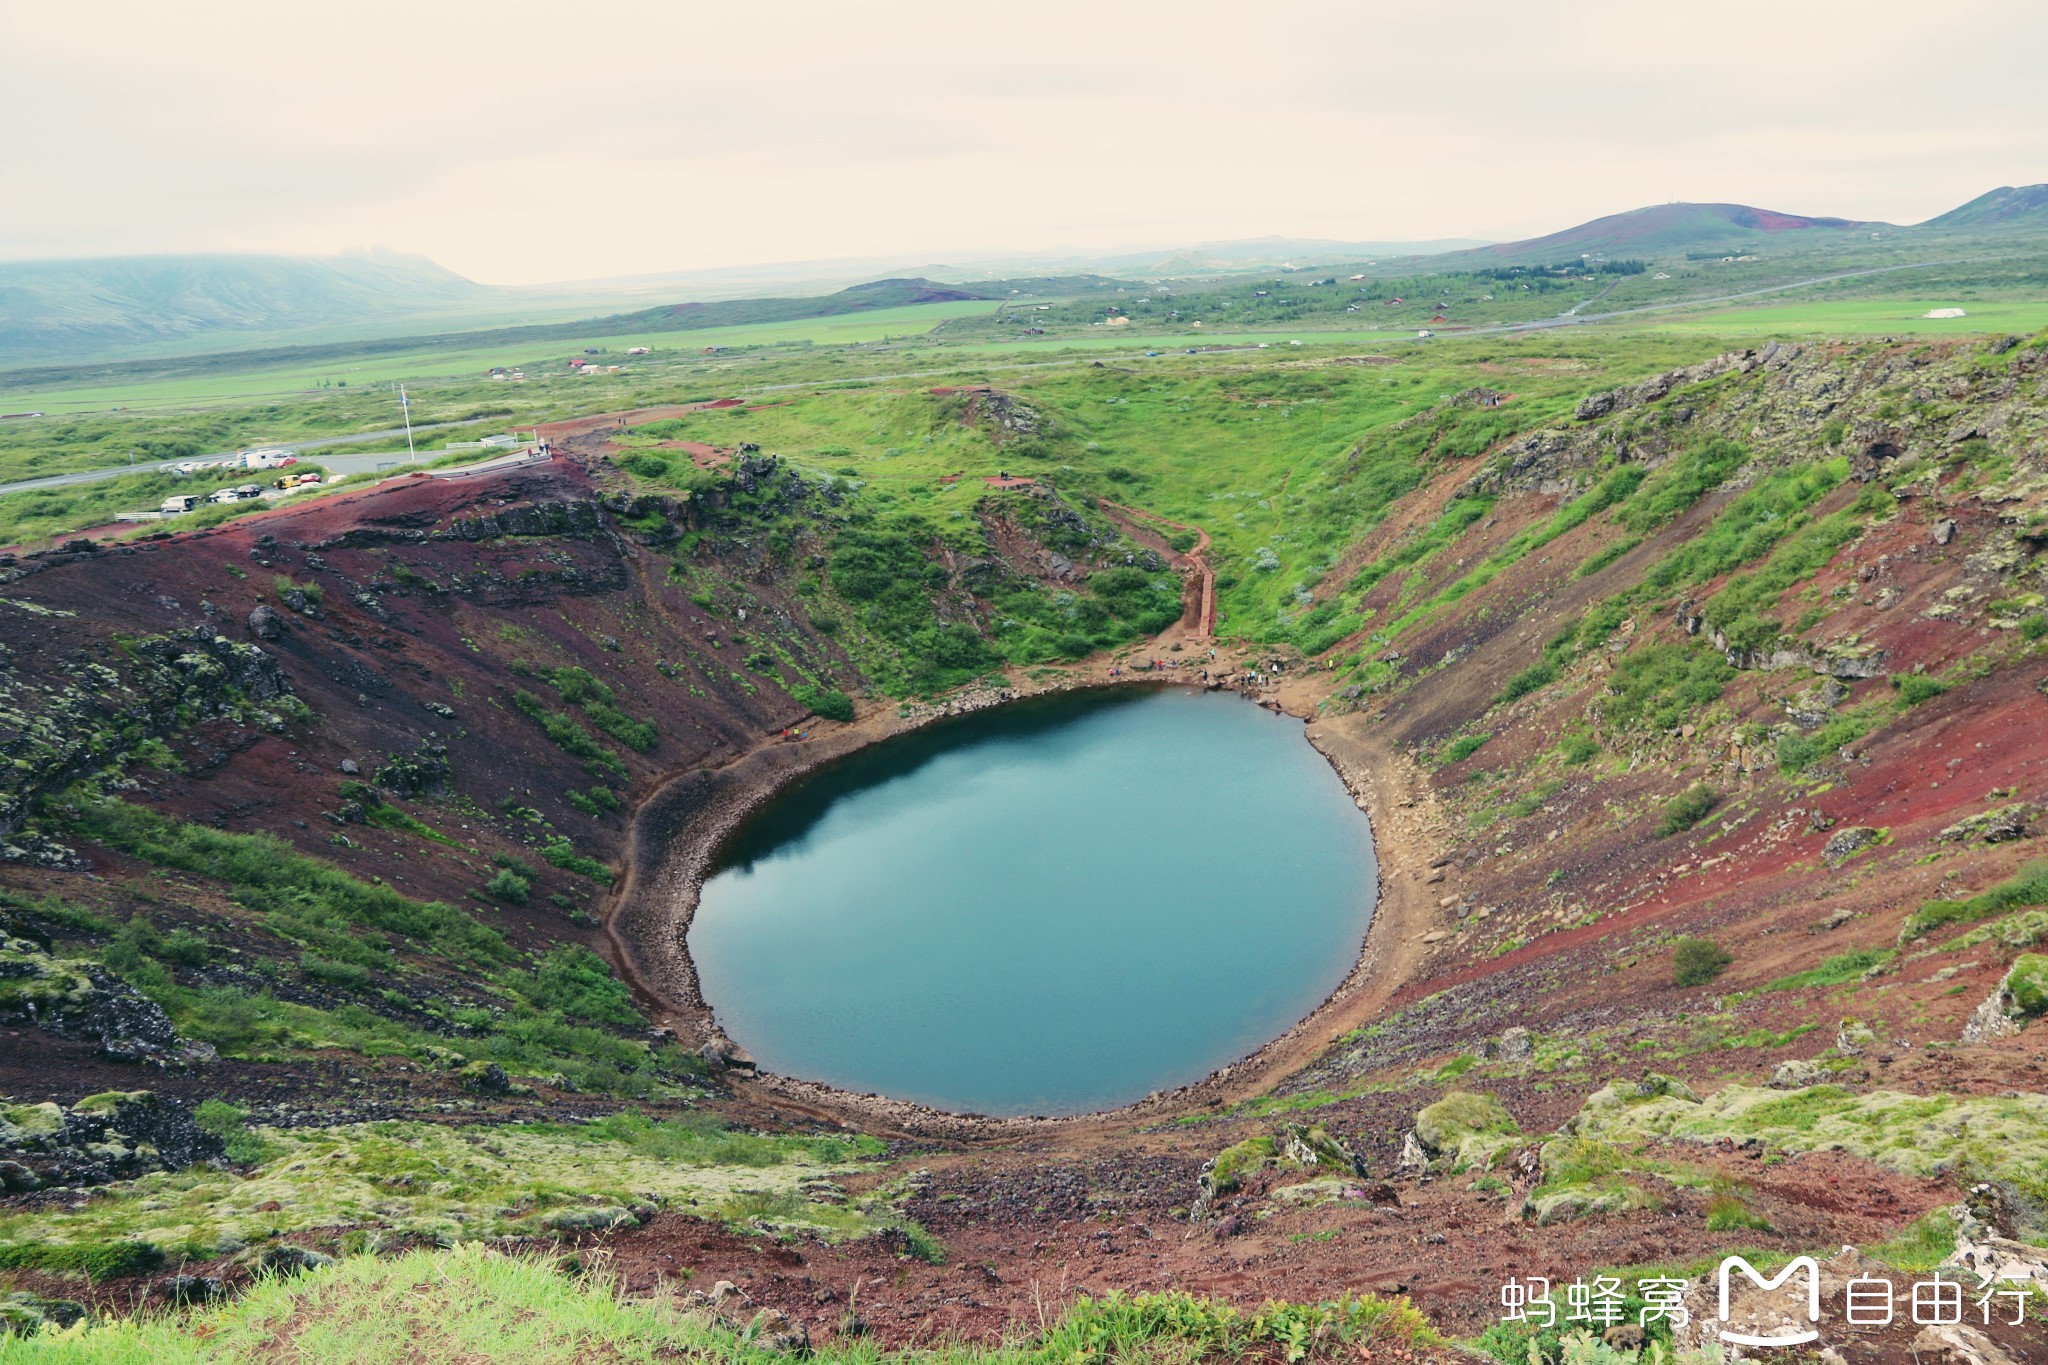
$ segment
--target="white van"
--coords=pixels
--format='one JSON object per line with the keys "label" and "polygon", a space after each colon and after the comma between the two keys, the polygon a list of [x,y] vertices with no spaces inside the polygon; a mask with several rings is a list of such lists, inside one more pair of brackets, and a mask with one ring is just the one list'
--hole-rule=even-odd
{"label": "white van", "polygon": [[164,515],[177,515],[193,511],[199,503],[198,495],[177,495],[164,500],[159,510]]}

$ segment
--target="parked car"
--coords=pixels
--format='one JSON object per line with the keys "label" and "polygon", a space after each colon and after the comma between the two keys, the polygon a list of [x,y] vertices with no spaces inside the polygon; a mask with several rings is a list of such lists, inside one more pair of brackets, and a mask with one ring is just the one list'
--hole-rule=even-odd
{"label": "parked car", "polygon": [[176,495],[164,500],[159,509],[162,514],[173,515],[191,512],[199,504],[199,497],[195,495]]}
{"label": "parked car", "polygon": [[244,500],[260,498],[263,491],[261,486],[252,483],[237,486],[232,490],[236,498]]}
{"label": "parked car", "polygon": [[210,503],[223,505],[235,503],[240,500],[240,494],[233,488],[222,488],[208,495],[206,500]]}
{"label": "parked car", "polygon": [[300,486],[306,486],[321,485],[324,481],[322,474],[316,471],[303,474],[299,476],[298,482]]}

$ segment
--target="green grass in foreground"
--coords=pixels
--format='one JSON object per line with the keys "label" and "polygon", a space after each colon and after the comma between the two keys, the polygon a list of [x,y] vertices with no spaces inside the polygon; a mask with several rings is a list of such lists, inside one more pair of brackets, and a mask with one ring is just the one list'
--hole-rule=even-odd
{"label": "green grass in foreground", "polygon": [[881,1147],[867,1138],[761,1135],[737,1131],[698,1113],[661,1121],[627,1111],[585,1124],[519,1124],[459,1130],[426,1123],[392,1122],[290,1130],[229,1128],[258,1162],[245,1174],[205,1165],[118,1182],[78,1208],[0,1210],[0,1266],[67,1269],[133,1262],[132,1251],[162,1265],[232,1254],[282,1235],[310,1234],[356,1250],[373,1236],[415,1238],[446,1245],[493,1237],[608,1228],[668,1207],[765,1235],[794,1233],[834,1241],[898,1227],[915,1241],[929,1235],[903,1220],[885,1198],[823,1204],[806,1198],[805,1183],[844,1173]]}
{"label": "green grass in foreground", "polygon": [[[110,1323],[28,1338],[0,1338],[0,1362],[50,1362],[54,1365],[184,1365],[188,1362],[255,1362],[289,1358],[304,1365],[388,1365],[424,1361],[518,1362],[522,1365],[715,1359],[737,1362],[788,1359],[759,1348],[750,1314],[722,1320],[667,1293],[640,1300],[624,1299],[615,1280],[602,1274],[568,1275],[548,1260],[467,1247],[451,1252],[416,1252],[391,1259],[355,1257],[296,1279],[266,1279],[236,1301],[192,1314]],[[816,1358],[828,1362],[904,1361],[905,1365],[1068,1365],[1146,1357],[1187,1360],[1255,1354],[1292,1361],[1350,1353],[1366,1343],[1431,1346],[1441,1340],[1407,1302],[1364,1297],[1317,1305],[1272,1304],[1250,1313],[1182,1293],[1076,1300],[1047,1330],[990,1347],[956,1346],[889,1354],[863,1342],[820,1341]]]}

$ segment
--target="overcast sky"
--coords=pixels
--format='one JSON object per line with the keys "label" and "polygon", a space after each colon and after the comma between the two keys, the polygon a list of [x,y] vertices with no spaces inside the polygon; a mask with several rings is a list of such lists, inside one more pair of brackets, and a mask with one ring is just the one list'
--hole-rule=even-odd
{"label": "overcast sky", "polygon": [[1795,212],[1917,222],[1997,185],[2048,182],[2048,6],[2037,0],[1871,0],[1394,4],[1373,0],[1052,0],[826,3],[599,0],[306,4],[214,0],[33,4],[0,4],[0,259],[207,250],[322,252],[369,244],[422,253],[482,282],[523,283],[788,260],[883,255],[913,263],[1004,251],[1149,247],[1270,234],[1365,240],[1522,236],[1666,199],[1735,201]]}

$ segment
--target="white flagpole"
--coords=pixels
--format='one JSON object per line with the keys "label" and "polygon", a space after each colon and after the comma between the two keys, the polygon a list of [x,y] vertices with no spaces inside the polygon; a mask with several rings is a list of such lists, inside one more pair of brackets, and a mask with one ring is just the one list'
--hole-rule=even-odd
{"label": "white flagpole", "polygon": [[409,402],[402,382],[399,386],[402,412],[403,412],[408,443],[408,451],[409,461],[416,462],[416,454],[409,415]]}

